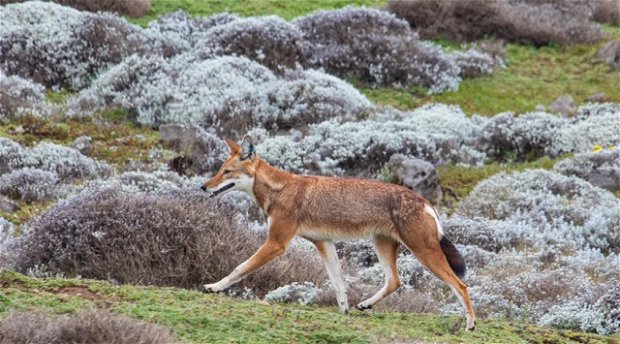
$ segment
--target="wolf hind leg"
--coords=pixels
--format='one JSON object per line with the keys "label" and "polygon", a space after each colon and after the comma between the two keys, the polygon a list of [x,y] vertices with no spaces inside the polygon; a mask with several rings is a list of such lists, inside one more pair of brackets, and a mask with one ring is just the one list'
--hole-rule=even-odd
{"label": "wolf hind leg", "polygon": [[431,216],[418,220],[415,225],[408,225],[408,230],[401,232],[401,240],[406,247],[416,256],[419,261],[444,282],[449,285],[465,309],[467,320],[466,330],[471,331],[475,330],[475,315],[468,292],[467,286],[456,274],[450,264],[441,246],[440,241],[439,234],[436,228],[435,220]]}
{"label": "wolf hind leg", "polygon": [[399,243],[391,238],[383,236],[375,236],[373,239],[373,243],[376,253],[385,275],[385,284],[377,293],[368,299],[358,304],[357,307],[360,310],[366,310],[372,308],[373,305],[390,295],[400,287],[400,280],[397,268],[397,253]]}

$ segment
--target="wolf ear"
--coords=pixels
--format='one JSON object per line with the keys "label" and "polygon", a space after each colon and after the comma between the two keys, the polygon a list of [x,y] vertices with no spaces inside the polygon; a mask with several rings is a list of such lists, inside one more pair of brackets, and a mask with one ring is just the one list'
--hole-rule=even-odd
{"label": "wolf ear", "polygon": [[254,158],[255,154],[255,150],[253,140],[250,135],[246,135],[243,139],[241,145],[241,160],[251,160]]}
{"label": "wolf ear", "polygon": [[241,147],[233,140],[229,138],[226,138],[225,141],[228,146],[229,146],[230,152],[231,154],[235,154],[239,152],[241,149]]}

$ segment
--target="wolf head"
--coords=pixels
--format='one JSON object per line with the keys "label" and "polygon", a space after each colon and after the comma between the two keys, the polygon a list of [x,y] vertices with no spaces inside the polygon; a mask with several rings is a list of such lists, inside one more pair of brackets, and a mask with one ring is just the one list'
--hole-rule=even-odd
{"label": "wolf head", "polygon": [[230,154],[227,160],[223,163],[218,172],[201,187],[202,190],[211,193],[211,198],[220,195],[236,190],[245,192],[251,194],[254,183],[256,167],[259,159],[255,151],[253,140],[250,136],[245,136],[242,141],[241,145],[239,145],[231,139],[226,139],[226,142],[230,149]]}

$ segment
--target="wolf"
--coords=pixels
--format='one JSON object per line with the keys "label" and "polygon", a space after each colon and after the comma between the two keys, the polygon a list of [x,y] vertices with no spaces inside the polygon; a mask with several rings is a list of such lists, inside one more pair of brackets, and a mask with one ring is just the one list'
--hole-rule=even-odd
{"label": "wolf", "polygon": [[334,240],[361,238],[371,238],[377,255],[385,275],[385,284],[375,295],[357,305],[358,310],[367,310],[400,288],[400,280],[396,264],[399,245],[403,245],[413,253],[420,262],[451,288],[464,307],[467,319],[466,330],[475,330],[476,321],[467,286],[461,279],[466,271],[464,259],[444,233],[436,212],[431,203],[410,189],[397,185],[371,180],[299,175],[280,170],[260,158],[251,137],[245,136],[240,145],[233,140],[225,139],[231,153],[217,173],[200,188],[215,197],[235,190],[247,193],[267,215],[268,235],[266,242],[253,255],[220,281],[202,286],[205,292],[218,292],[224,290],[276,257],[284,253],[292,239],[299,236],[313,243],[321,257],[335,291],[340,310],[346,314],[349,309],[345,285],[339,263]]}

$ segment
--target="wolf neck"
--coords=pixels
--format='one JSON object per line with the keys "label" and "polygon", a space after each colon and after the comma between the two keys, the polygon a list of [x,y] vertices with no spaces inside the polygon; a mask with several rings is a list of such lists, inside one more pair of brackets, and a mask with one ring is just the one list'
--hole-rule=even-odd
{"label": "wolf neck", "polygon": [[272,202],[294,175],[276,168],[268,164],[267,162],[260,160],[255,171],[255,177],[253,189],[254,196],[259,206],[268,214]]}

